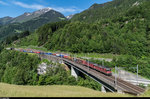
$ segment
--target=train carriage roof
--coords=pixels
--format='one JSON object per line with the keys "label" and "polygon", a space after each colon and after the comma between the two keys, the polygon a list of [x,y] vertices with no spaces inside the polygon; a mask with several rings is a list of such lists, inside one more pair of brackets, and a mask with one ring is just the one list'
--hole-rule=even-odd
{"label": "train carriage roof", "polygon": [[94,63],[90,61],[88,62],[94,65],[99,67],[104,68],[107,70],[110,70],[111,68],[107,66],[102,66],[98,64]]}

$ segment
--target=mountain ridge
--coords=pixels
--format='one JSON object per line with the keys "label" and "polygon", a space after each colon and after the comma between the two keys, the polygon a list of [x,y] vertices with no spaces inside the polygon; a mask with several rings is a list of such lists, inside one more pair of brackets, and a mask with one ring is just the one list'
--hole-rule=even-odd
{"label": "mountain ridge", "polygon": [[[55,22],[65,20],[67,20],[65,16],[59,12],[49,8],[49,11],[47,10],[43,10],[44,12],[45,11],[45,13],[40,15],[40,16],[34,18],[27,21],[21,23],[17,22],[12,23],[4,25],[0,27],[0,39],[5,38],[11,34],[12,35],[16,33],[21,33],[23,31],[30,30],[28,31],[33,31],[44,24],[51,22]],[[30,13],[23,13],[27,15],[28,14]],[[33,14],[37,13],[36,11],[32,13],[35,13]],[[37,10],[40,11],[43,11],[42,10]]]}
{"label": "mountain ridge", "polygon": [[4,25],[12,23],[17,23],[15,22],[20,23],[26,22],[40,16],[41,15],[46,13],[51,10],[53,9],[49,7],[46,8],[40,9],[36,11],[32,12],[23,12],[25,13],[13,18],[8,16],[6,17],[4,17],[0,18],[0,22],[3,26]]}
{"label": "mountain ridge", "polygon": [[127,13],[124,11],[126,11],[133,7],[133,4],[136,4],[134,3],[139,2],[140,5],[140,2],[149,1],[147,0],[115,0],[102,4],[98,4],[96,3],[94,4],[86,10],[85,10],[82,12],[74,15],[71,20],[74,22],[75,21],[79,21],[88,22],[90,23],[95,22],[99,20],[112,18],[113,17],[117,17],[123,14],[123,13]]}
{"label": "mountain ridge", "polygon": [[32,12],[26,12],[23,14],[13,19],[14,20],[9,23],[13,23],[17,22],[22,23],[33,19],[40,16],[41,15],[46,13],[52,9],[48,7],[46,8],[45,8]]}

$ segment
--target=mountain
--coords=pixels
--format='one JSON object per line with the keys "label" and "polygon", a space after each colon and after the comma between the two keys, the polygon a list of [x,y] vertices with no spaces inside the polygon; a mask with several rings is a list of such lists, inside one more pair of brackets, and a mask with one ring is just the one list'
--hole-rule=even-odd
{"label": "mountain", "polygon": [[93,4],[90,8],[80,13],[73,16],[71,20],[74,21],[80,21],[89,22],[93,22],[104,19],[108,19],[113,17],[117,17],[121,15],[134,6],[148,0],[113,0],[113,1],[102,4],[96,4],[98,3]]}
{"label": "mountain", "polygon": [[72,14],[68,16],[65,17],[70,20],[74,15]]}
{"label": "mountain", "polygon": [[1,18],[0,19],[0,25],[4,25],[10,22],[13,18],[8,16],[5,17]]}
{"label": "mountain", "polygon": [[[30,14],[28,13],[26,13],[20,17],[18,17],[18,21],[19,20],[22,21],[19,18],[22,18],[21,17],[29,21],[24,22],[20,23],[13,23],[0,27],[0,39],[5,38],[10,35],[12,35],[16,33],[21,33],[21,32],[26,30],[33,31],[44,24],[51,22],[55,22],[59,21],[66,20],[66,17],[62,14],[61,13],[51,9],[45,8],[47,9],[43,9],[33,12],[32,15],[28,15]],[[32,17],[29,18],[28,16],[32,16],[34,15],[38,15],[39,16],[34,18],[30,20],[29,19]],[[22,16],[24,16],[27,15],[25,16],[27,16],[26,18]],[[43,13],[45,14],[42,14]]]}
{"label": "mountain", "polygon": [[52,9],[48,7],[48,8],[41,9],[37,11],[31,13],[29,12],[25,12],[24,14],[17,17],[13,19],[10,23],[20,22],[19,23],[25,22],[40,16],[40,15],[44,14],[49,11],[52,10]]}

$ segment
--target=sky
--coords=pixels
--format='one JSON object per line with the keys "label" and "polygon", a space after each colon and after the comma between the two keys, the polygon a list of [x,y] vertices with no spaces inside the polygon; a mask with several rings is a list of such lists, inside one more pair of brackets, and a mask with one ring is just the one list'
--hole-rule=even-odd
{"label": "sky", "polygon": [[105,3],[113,0],[0,0],[0,18],[7,16],[13,17],[17,17],[17,16],[21,15],[26,12],[33,12],[40,9],[44,8],[49,7],[59,12],[60,12],[66,16],[73,14],[79,13],[87,9],[92,5],[95,3],[96,3],[100,4]]}

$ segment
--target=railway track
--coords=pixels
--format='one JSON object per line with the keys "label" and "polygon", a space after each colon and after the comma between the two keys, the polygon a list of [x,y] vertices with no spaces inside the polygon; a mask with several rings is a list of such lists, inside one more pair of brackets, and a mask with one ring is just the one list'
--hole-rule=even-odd
{"label": "railway track", "polygon": [[[140,94],[144,92],[145,90],[145,89],[138,86],[132,84],[123,80],[119,78],[117,79],[118,83],[118,84],[122,84],[123,82],[123,84],[129,86],[127,87],[133,90],[137,93]],[[115,77],[113,76],[110,78],[115,79]]]}

